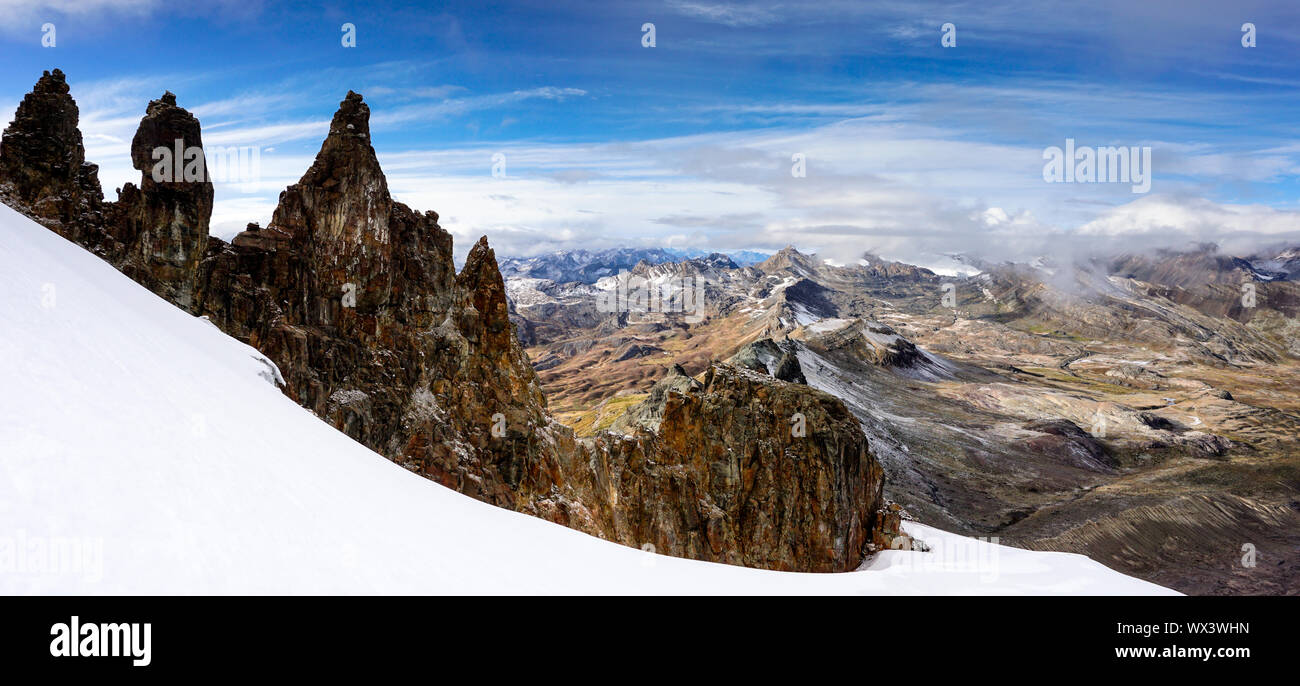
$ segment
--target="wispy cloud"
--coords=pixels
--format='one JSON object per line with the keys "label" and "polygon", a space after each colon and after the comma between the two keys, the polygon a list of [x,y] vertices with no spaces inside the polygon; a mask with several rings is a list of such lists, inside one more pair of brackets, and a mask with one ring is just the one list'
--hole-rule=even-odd
{"label": "wispy cloud", "polygon": [[669,0],[668,7],[680,14],[704,21],[735,27],[760,26],[776,22],[781,18],[774,8],[765,7],[758,3],[731,3],[685,0]]}
{"label": "wispy cloud", "polygon": [[87,19],[104,18],[116,15],[144,16],[158,9],[162,4],[161,0],[0,0],[0,30],[11,33],[23,30],[35,32],[44,22],[56,22],[64,18]]}
{"label": "wispy cloud", "polygon": [[[1135,201],[1128,185],[1049,185],[1042,181],[1042,146],[1061,141],[991,142],[981,128],[920,120],[916,103],[883,103],[863,107],[826,104],[755,106],[756,114],[814,116],[870,114],[813,125],[770,127],[634,141],[559,144],[505,139],[473,146],[378,151],[395,196],[413,207],[438,210],[462,249],[486,233],[503,255],[582,246],[639,244],[774,249],[791,243],[836,259],[851,260],[868,250],[894,258],[929,264],[945,253],[966,252],[992,258],[1024,257],[1069,247],[1076,252],[1123,232],[1176,242],[1212,235],[1216,226],[1239,237],[1276,239],[1299,227],[1296,213],[1285,210],[1235,209],[1193,194],[1208,180],[1256,183],[1295,173],[1300,144],[1244,149],[1206,142],[1191,144],[1154,141],[1157,194]],[[310,166],[310,153],[265,154],[262,182],[251,188],[219,188],[213,232],[229,236],[249,221],[267,221],[277,193]],[[379,136],[415,120],[457,116],[532,99],[557,100],[586,95],[581,89],[544,88],[467,96],[376,111],[371,124]],[[205,127],[206,144],[275,146],[290,141],[316,142],[328,131],[325,118],[263,122],[232,121]],[[105,155],[120,162],[105,165],[106,182],[139,176],[128,164],[126,144],[139,118],[91,111],[85,128],[92,159],[104,165]],[[195,106],[214,117],[257,107],[250,95]],[[1004,89],[1001,98],[1074,104],[1076,99],[1058,92]],[[790,174],[795,152],[804,156],[807,174],[801,179]],[[494,154],[505,154],[506,177],[492,177]]]}
{"label": "wispy cloud", "polygon": [[[79,70],[62,61],[80,106],[88,151],[109,189],[138,178],[126,150],[147,102],[168,88],[203,121],[206,144],[264,149],[261,182],[217,189],[218,233],[268,219],[278,193],[309,166],[334,107],[348,88],[362,92],[372,107],[373,140],[396,197],[416,208],[437,210],[462,243],[487,232],[504,255],[561,247],[639,243],[777,249],[787,243],[848,258],[867,249],[905,260],[953,250],[1004,256],[1109,241],[1115,232],[1176,241],[1220,227],[1227,235],[1282,235],[1293,220],[1300,177],[1300,139],[1292,125],[1300,113],[1292,93],[1300,75],[1290,56],[1300,32],[1295,13],[1258,0],[1222,6],[1203,0],[1098,0],[1093,4],[1049,6],[1027,0],[912,1],[798,0],[631,2],[502,14],[469,2],[428,11],[412,6],[385,23],[349,0],[330,7],[322,24],[295,8],[279,8],[259,21],[209,29],[177,4],[93,2],[76,4],[126,24],[204,26],[194,38],[204,58],[163,63],[156,74],[97,68],[120,51],[81,39],[39,57],[85,54]],[[1043,150],[1068,138],[1082,145],[1151,146],[1155,180],[1149,197],[1118,184],[1049,184],[1042,181]],[[359,21],[361,48],[339,48],[335,22]],[[1249,51],[1238,45],[1242,13],[1260,26],[1260,48]],[[638,29],[643,21],[659,21],[658,48],[641,48]],[[956,23],[960,48],[940,47],[939,26]],[[506,177],[491,176],[493,154],[506,155]],[[795,153],[807,161],[805,178],[790,175]],[[220,52],[253,43],[263,50]],[[24,12],[42,4],[7,2]]]}
{"label": "wispy cloud", "polygon": [[529,89],[512,91],[508,93],[487,94],[443,99],[437,102],[423,103],[401,106],[372,116],[372,124],[376,126],[384,126],[407,122],[432,120],[461,115],[476,111],[497,109],[533,99],[560,101],[569,98],[586,96],[587,92],[582,89],[546,86]]}

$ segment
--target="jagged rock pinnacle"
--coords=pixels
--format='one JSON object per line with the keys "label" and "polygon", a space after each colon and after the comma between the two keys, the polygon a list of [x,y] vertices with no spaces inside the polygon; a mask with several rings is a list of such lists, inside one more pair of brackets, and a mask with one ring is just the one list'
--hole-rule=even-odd
{"label": "jagged rock pinnacle", "polygon": [[468,253],[464,266],[457,279],[457,285],[467,296],[467,305],[471,305],[481,316],[488,331],[498,333],[504,328],[508,333],[508,307],[505,292],[504,280],[501,276],[494,252],[488,243],[486,236],[482,236]]}
{"label": "jagged rock pinnacle", "polygon": [[[847,571],[858,566],[884,478],[857,423],[842,404],[809,390],[712,365],[704,385],[676,366],[651,395],[636,435],[625,440],[581,442],[548,415],[537,376],[512,330],[504,282],[486,236],[472,246],[461,274],[455,274],[451,235],[438,226],[436,212],[419,213],[392,199],[370,142],[367,105],[353,91],[340,103],[316,160],[299,183],[286,188],[267,228],[249,227],[232,245],[208,235],[212,184],[149,179],[156,146],[201,146],[198,123],[169,92],[150,103],[132,146],[132,160],[146,175],[140,187],[130,184],[100,214],[58,204],[77,195],[86,174],[75,107],[61,73],[48,74],[19,108],[0,155],[27,176],[0,176],[0,186],[26,189],[33,200],[5,199],[28,210],[45,205],[97,233],[78,238],[136,281],[264,353],[283,373],[286,394],[340,430],[414,471],[480,500],[534,515],[630,546],[652,541],[660,551],[676,556],[804,571]],[[796,440],[786,422],[796,412],[816,431]],[[727,468],[737,451],[745,453],[745,472]],[[662,431],[658,437],[642,431],[651,423]],[[746,498],[734,497],[743,477]]]}
{"label": "jagged rock pinnacle", "polygon": [[44,73],[16,109],[13,122],[5,129],[0,145],[0,179],[7,195],[30,210],[33,215],[57,225],[56,231],[73,240],[83,240],[80,225],[92,224],[100,209],[102,194],[97,175],[98,167],[85,161],[82,137],[78,128],[79,112],[62,71],[56,69]]}
{"label": "jagged rock pinnacle", "polygon": [[369,130],[370,111],[360,94],[349,91],[332,118],[330,129],[313,164],[299,181],[299,186],[320,188],[345,196],[363,193],[369,196],[368,201],[382,207],[376,216],[384,216],[391,201],[385,178],[370,141]]}
{"label": "jagged rock pinnacle", "polygon": [[[202,148],[201,128],[198,119],[187,110],[177,105],[176,95],[167,90],[160,98],[151,101],[132,141],[131,151],[133,167],[145,173],[142,179],[142,187],[149,184],[150,172],[157,163],[153,153],[156,148],[165,148],[174,155],[177,140],[182,141],[182,150],[193,148]],[[203,178],[206,179],[206,167],[203,171]],[[174,180],[179,180],[176,174]]]}
{"label": "jagged rock pinnacle", "polygon": [[[168,90],[158,99],[150,101],[130,145],[133,167],[141,171],[141,186],[125,185],[111,214],[114,234],[121,240],[126,250],[122,268],[142,283],[188,311],[194,309],[192,276],[206,246],[215,190],[208,176],[199,120],[177,104],[175,95]],[[158,149],[167,150],[167,157],[154,156]]]}
{"label": "jagged rock pinnacle", "polygon": [[67,85],[65,76],[63,72],[57,68],[52,71],[46,70],[33,89],[33,93],[44,93],[65,94],[69,93],[69,86]]}
{"label": "jagged rock pinnacle", "polygon": [[370,110],[363,100],[363,96],[350,90],[342,102],[333,117],[330,129],[330,136],[343,135],[351,135],[369,139],[369,122]]}

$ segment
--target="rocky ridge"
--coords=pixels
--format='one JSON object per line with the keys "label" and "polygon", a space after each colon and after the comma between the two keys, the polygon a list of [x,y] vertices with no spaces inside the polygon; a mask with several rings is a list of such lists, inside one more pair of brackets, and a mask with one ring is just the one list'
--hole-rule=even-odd
{"label": "rocky ridge", "polygon": [[[698,378],[719,359],[768,378],[799,381],[839,398],[859,421],[887,475],[884,495],[927,524],[1030,548],[1080,552],[1120,570],[1190,592],[1274,592],[1297,579],[1297,438],[1300,432],[1298,284],[1285,271],[1296,252],[1281,247],[1245,261],[1204,250],[1057,263],[983,264],[977,276],[945,276],[867,255],[856,264],[838,266],[788,247],[756,266],[706,272],[704,319],[693,324],[680,314],[637,314],[584,324],[579,316],[555,317],[550,313],[581,313],[592,307],[601,286],[549,285],[541,304],[519,301],[517,313],[526,321],[546,308],[529,351],[556,414],[579,431],[655,421],[657,404],[628,402],[656,395],[663,368],[675,365]],[[1276,562],[1267,572],[1226,574],[1223,567],[1240,554],[1223,542],[1246,531]],[[1182,544],[1173,550],[1163,544],[1170,518],[1177,519]],[[685,261],[653,266],[654,275],[697,270]],[[654,356],[627,357],[631,348],[655,350]]]}
{"label": "rocky ridge", "polygon": [[[439,226],[437,212],[417,212],[391,198],[370,140],[368,105],[352,91],[341,102],[313,166],[282,194],[269,226],[251,225],[229,243],[207,235],[213,189],[203,173],[198,180],[154,180],[152,152],[160,146],[202,150],[200,123],[168,93],[150,103],[132,145],[132,162],[143,178],[121,190],[117,202],[102,201],[95,167],[85,162],[75,106],[62,72],[44,74],[6,131],[0,149],[0,199],[97,254],[152,291],[257,348],[279,365],[287,395],[343,432],[407,468],[468,495],[633,546],[651,546],[660,553],[754,566],[803,571],[845,571],[858,567],[877,533],[883,474],[857,424],[839,400],[805,387],[716,364],[700,384],[662,394],[658,426],[582,440],[550,417],[537,378],[517,339],[496,258],[484,237],[473,247],[460,274],[453,269],[451,235]],[[800,436],[789,429],[796,414],[806,427]]]}

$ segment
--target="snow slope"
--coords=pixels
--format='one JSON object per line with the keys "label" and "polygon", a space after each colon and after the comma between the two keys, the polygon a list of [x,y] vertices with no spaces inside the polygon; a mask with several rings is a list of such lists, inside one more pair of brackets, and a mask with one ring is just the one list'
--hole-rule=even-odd
{"label": "snow slope", "polygon": [[0,439],[0,593],[782,593],[1172,593],[1075,555],[1030,552],[975,542],[915,524],[908,529],[937,548],[935,553],[883,552],[855,573],[824,575],[769,572],[652,555],[472,500],[408,472],[345,437],[282,395],[272,384],[278,372],[255,351],[173,307],[80,248],[0,205]]}

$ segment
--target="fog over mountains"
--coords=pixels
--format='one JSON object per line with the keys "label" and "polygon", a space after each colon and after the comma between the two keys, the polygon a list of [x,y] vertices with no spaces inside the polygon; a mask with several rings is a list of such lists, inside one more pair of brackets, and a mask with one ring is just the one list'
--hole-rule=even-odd
{"label": "fog over mountains", "polygon": [[[0,287],[0,542],[0,568],[12,539],[103,538],[106,592],[622,592],[1295,594],[1300,591],[1300,60],[1300,10],[1269,0],[1099,0],[1091,3],[640,0],[612,3],[332,3],[324,12],[300,3],[9,0],[0,19]],[[86,578],[0,573],[0,592],[93,593]],[[975,553],[974,570],[946,555],[953,548]]]}
{"label": "fog over mountains", "polygon": [[[841,400],[858,421],[887,475],[884,492],[914,517],[972,535],[995,535],[1027,548],[1081,552],[1123,571],[1192,593],[1279,592],[1296,584],[1300,478],[1300,398],[1292,387],[1300,381],[1300,283],[1296,279],[1295,248],[1240,257],[1205,244],[1186,251],[1122,252],[1073,262],[1045,256],[1024,264],[963,258],[975,276],[957,277],[867,254],[847,265],[786,247],[761,263],[743,267],[719,256],[635,266],[627,274],[584,281],[512,276],[505,281],[514,323],[556,415],[585,436],[657,426],[667,397],[695,392],[691,378],[721,359],[777,381],[815,388]],[[1264,571],[1216,564],[1245,537],[1280,563]],[[694,308],[675,308],[669,295],[685,284],[704,293]],[[608,311],[609,293],[630,286],[634,293],[627,311]],[[612,263],[586,262],[587,274],[612,273]]]}

